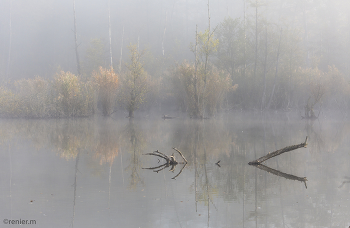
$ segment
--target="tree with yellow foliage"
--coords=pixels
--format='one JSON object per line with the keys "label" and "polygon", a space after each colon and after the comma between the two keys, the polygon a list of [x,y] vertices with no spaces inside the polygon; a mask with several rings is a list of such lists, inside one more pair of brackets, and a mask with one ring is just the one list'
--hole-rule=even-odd
{"label": "tree with yellow foliage", "polygon": [[128,48],[130,52],[130,62],[127,66],[127,72],[121,75],[121,87],[120,91],[119,98],[121,102],[129,113],[129,118],[134,118],[134,112],[141,104],[145,102],[146,93],[148,92],[149,83],[147,75],[143,67],[142,58],[145,52],[145,51],[139,52],[136,45],[129,44]]}

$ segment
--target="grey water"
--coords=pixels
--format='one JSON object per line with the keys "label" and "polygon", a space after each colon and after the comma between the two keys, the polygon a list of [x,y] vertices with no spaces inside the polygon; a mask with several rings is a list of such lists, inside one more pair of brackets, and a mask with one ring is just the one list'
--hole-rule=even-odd
{"label": "grey water", "polygon": [[[350,121],[343,117],[338,118],[322,116],[316,121],[302,120],[299,115],[288,113],[272,114],[242,113],[238,112],[207,120],[195,120],[184,117],[166,120],[156,117],[135,118],[132,122],[125,118],[107,118],[28,120],[18,119],[0,120],[0,206],[1,224],[29,221],[36,224],[24,227],[348,227],[350,223],[350,139]],[[267,160],[264,165],[274,171],[267,171],[247,163],[278,149],[303,142],[308,135],[308,146]],[[163,166],[163,158],[145,154],[157,150],[169,156],[173,154],[180,163],[184,160],[172,147],[179,149],[188,161],[187,165]],[[307,178],[306,182],[289,178],[285,174]],[[161,167],[157,169],[146,168]]]}

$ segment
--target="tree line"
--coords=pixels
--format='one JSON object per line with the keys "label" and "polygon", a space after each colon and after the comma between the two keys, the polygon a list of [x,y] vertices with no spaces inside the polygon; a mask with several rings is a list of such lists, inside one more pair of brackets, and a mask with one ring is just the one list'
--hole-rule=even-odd
{"label": "tree line", "polygon": [[86,51],[85,60],[82,65],[78,65],[79,75],[59,69],[52,80],[47,80],[40,77],[18,80],[0,88],[0,117],[28,117],[33,118],[56,117],[84,117],[100,113],[105,116],[109,116],[122,106],[128,113],[128,117],[134,117],[134,112],[141,106],[145,109],[171,106],[172,110],[181,110],[194,118],[210,118],[220,111],[238,110],[302,110],[304,118],[317,118],[315,109],[328,108],[345,110],[349,108],[349,82],[345,75],[334,65],[324,66],[321,62],[322,56],[315,52],[311,55],[302,38],[301,30],[286,25],[273,23],[263,19],[227,18],[213,29],[210,28],[210,16],[209,25],[205,31],[195,31],[195,42],[188,47],[193,54],[193,59],[187,59],[179,62],[167,56],[155,57],[150,50],[140,50],[138,43],[128,45],[129,59],[124,64],[118,63],[118,73],[114,71],[112,59],[108,65],[104,59],[104,43],[99,39],[92,40]]}

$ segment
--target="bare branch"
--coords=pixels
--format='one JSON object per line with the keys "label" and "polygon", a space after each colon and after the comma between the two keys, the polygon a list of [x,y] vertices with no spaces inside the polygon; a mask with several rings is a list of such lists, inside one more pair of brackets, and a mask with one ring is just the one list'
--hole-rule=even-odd
{"label": "bare branch", "polygon": [[187,165],[188,162],[181,152],[176,148],[172,148],[179,153]]}
{"label": "bare branch", "polygon": [[186,162],[178,174],[171,179],[176,179],[182,172],[185,167],[186,167],[187,163]]}
{"label": "bare branch", "polygon": [[168,161],[168,157],[165,157],[159,154],[153,153],[148,153],[143,155],[152,155],[160,157],[166,160],[167,161]]}

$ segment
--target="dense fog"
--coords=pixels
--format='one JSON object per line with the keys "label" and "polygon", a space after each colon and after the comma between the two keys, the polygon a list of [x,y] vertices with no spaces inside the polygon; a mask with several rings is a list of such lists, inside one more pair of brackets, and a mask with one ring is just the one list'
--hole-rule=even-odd
{"label": "dense fog", "polygon": [[[109,43],[108,8],[110,3],[113,57],[117,66],[119,60],[124,26],[124,48],[130,43],[140,43],[140,48],[148,48],[155,57],[162,56],[162,44],[164,36],[164,55],[178,57],[179,60],[192,57],[189,52],[189,43],[194,41],[196,23],[200,30],[204,30],[208,23],[207,17],[208,11],[206,1],[164,1],[160,0],[148,1],[86,1],[76,0],[76,16],[79,50],[83,63],[86,50],[92,39],[101,39],[105,47],[104,58],[104,65],[108,65]],[[74,47],[73,0],[53,1],[29,1],[1,0],[1,7],[1,65],[1,73],[2,79],[6,78],[9,50],[11,48],[10,68],[8,74],[11,79],[28,78],[38,75],[43,76],[52,76],[56,71],[55,67],[59,66],[76,74],[76,67]],[[227,17],[237,17],[243,15],[243,2],[226,1],[210,1],[211,17],[214,26]]]}
{"label": "dense fog", "polygon": [[[348,109],[350,92],[349,83],[350,22],[349,18],[350,2],[343,0],[334,1],[292,0],[221,0],[209,1],[191,0],[115,1],[49,0],[45,1],[1,0],[0,15],[0,74],[2,89],[2,105],[12,105],[4,97],[9,91],[14,94],[24,93],[23,84],[15,82],[22,79],[33,79],[37,76],[46,83],[52,84],[56,74],[69,72],[79,77],[79,80],[86,82],[101,66],[105,69],[110,69],[111,63],[119,81],[116,89],[112,111],[127,101],[118,100],[126,83],[132,60],[131,45],[136,46],[135,55],[139,57],[138,61],[147,77],[142,83],[149,85],[140,105],[144,110],[163,104],[170,104],[194,117],[211,116],[219,110],[246,109],[264,110],[269,109],[285,110],[296,109],[305,111],[305,117],[316,117],[314,108]],[[52,86],[47,85],[48,90],[55,90]],[[223,90],[220,94],[211,91]],[[2,110],[2,116],[9,115]],[[50,115],[46,113],[38,116]]]}

